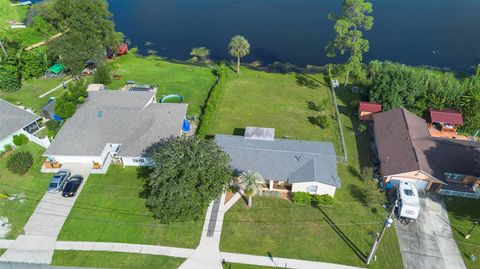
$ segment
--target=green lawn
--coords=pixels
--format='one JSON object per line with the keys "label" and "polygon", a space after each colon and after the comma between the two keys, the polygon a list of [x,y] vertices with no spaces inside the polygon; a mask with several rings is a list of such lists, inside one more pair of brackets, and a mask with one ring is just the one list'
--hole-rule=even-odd
{"label": "green lawn", "polygon": [[[467,268],[480,268],[480,224],[476,225],[469,239],[465,239],[465,236],[473,226],[473,221],[477,221],[480,222],[480,200],[452,197],[446,197],[445,201],[449,216],[450,223],[452,227],[452,231],[458,247],[463,258]],[[473,254],[476,256],[476,261],[472,261],[469,256]]]}
{"label": "green lawn", "polygon": [[31,152],[34,157],[34,165],[27,174],[22,176],[12,173],[7,169],[6,164],[9,156],[0,159],[0,189],[7,191],[10,195],[14,195],[20,198],[12,200],[0,200],[0,215],[8,217],[9,221],[12,225],[12,229],[6,239],[13,239],[23,232],[23,228],[35,208],[47,189],[49,181],[52,175],[40,173],[40,167],[44,159],[41,155],[45,149],[31,142],[15,150],[23,150]]}
{"label": "green lawn", "polygon": [[143,57],[135,55],[133,51],[127,55],[122,56],[110,63],[112,70],[111,74],[122,76],[117,80],[113,80],[111,84],[106,86],[110,89],[118,89],[124,86],[126,81],[132,80],[139,84],[158,85],[158,99],[167,94],[181,94],[184,98],[184,102],[189,103],[189,108],[188,113],[199,115],[201,108],[204,104],[209,91],[213,84],[214,78],[209,68],[189,65],[176,64],[160,60],[154,57]]}
{"label": "green lawn", "polygon": [[57,97],[61,96],[64,92],[63,88],[58,89],[50,94],[42,98],[38,97],[42,94],[50,90],[59,85],[63,82],[68,79],[68,77],[58,78],[45,78],[41,77],[43,78],[32,79],[28,81],[23,81],[22,87],[19,91],[13,92],[4,92],[0,91],[0,98],[10,102],[16,105],[21,105],[32,108],[34,111],[38,112],[47,102],[50,96]]}
{"label": "green lawn", "polygon": [[[289,201],[270,197],[254,197],[253,208],[248,209],[244,202],[240,201],[226,213],[222,232],[221,251],[268,256],[292,258],[361,266],[366,266],[359,256],[365,255],[370,249],[376,232],[380,231],[386,212],[380,207],[375,208],[379,213],[372,213],[371,209],[355,203],[345,203],[337,202],[333,207],[325,207],[321,210],[308,206],[295,205]],[[389,229],[386,233],[381,246],[377,252],[378,260],[372,263],[372,268],[402,268],[402,262],[397,240],[394,229]],[[328,222],[327,217],[338,227],[334,229]]]}
{"label": "green lawn", "polygon": [[139,197],[142,187],[142,181],[137,176],[135,167],[123,168],[119,166],[111,166],[107,174],[103,175],[90,175],[85,186],[60,233],[59,240],[70,241],[83,241],[116,242],[161,245],[190,248],[194,248],[198,245],[203,225],[203,219],[197,222],[163,225],[156,221],[145,207],[145,200]]}
{"label": "green lawn", "polygon": [[0,27],[6,27],[4,28],[10,27],[10,24],[6,21],[9,20],[15,20],[20,22],[24,19],[27,9],[27,7],[22,6],[24,7],[19,6],[13,7],[10,6],[13,2],[9,0],[0,0]]}
{"label": "green lawn", "polygon": [[109,268],[151,268],[174,269],[179,267],[184,261],[184,259],[172,257],[140,254],[109,252],[87,251],[60,251],[56,250],[54,254],[51,265],[56,266],[94,267]]}
{"label": "green lawn", "polygon": [[[357,95],[352,93],[349,87],[342,87],[335,90],[349,159],[346,163],[338,163],[338,172],[343,186],[335,192],[335,205],[323,208],[323,212],[317,208],[295,205],[288,201],[265,197],[255,197],[254,208],[248,209],[241,200],[226,214],[222,233],[221,250],[231,252],[274,256],[330,262],[366,267],[362,259],[370,249],[376,232],[380,231],[386,214],[385,210],[379,205],[375,207],[366,207],[359,192],[367,183],[358,175],[362,167],[371,165],[367,137],[357,131],[358,121],[355,113],[356,107],[351,107],[351,102],[358,99]],[[298,86],[295,74],[281,74],[260,72],[244,69],[239,76],[230,74],[225,90],[220,98],[210,134],[221,133],[234,134],[246,126],[275,127],[277,137],[325,141],[329,141],[334,144],[338,155],[343,156],[338,128],[333,119],[330,128],[323,130],[310,124],[307,118],[317,113],[306,108],[308,100],[318,102],[321,98],[329,98],[330,106],[326,111],[334,116],[333,98],[330,89],[323,85],[324,77],[320,74],[308,76],[320,85],[316,88],[307,88]],[[402,268],[402,259],[395,231],[392,227],[387,232],[377,253],[378,260],[371,263],[371,268]],[[333,222],[338,228],[331,227]],[[325,220],[330,219],[330,223]]]}
{"label": "green lawn", "polygon": [[[230,72],[225,88],[220,96],[211,129],[208,134],[242,134],[243,129],[247,126],[268,127],[275,128],[275,136],[281,138],[328,141],[332,141],[337,151],[341,153],[341,149],[337,139],[338,131],[335,121],[331,118],[334,112],[332,98],[328,87],[323,86],[323,76],[316,76],[318,86],[314,88],[303,87],[297,84],[296,74],[280,74],[255,71],[243,68],[239,75]],[[313,111],[308,108],[308,102],[318,102],[323,99],[328,99],[329,105],[325,112],[330,118],[330,128],[322,129],[310,123],[309,117],[317,116],[318,112]]]}

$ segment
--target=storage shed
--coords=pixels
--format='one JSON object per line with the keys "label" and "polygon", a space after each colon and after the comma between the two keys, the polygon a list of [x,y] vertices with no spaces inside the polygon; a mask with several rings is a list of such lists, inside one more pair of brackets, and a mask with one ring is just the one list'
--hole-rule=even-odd
{"label": "storage shed", "polygon": [[369,102],[364,102],[360,101],[359,104],[358,112],[359,118],[360,120],[369,121],[373,121],[373,114],[378,113],[382,111],[382,105],[377,103]]}

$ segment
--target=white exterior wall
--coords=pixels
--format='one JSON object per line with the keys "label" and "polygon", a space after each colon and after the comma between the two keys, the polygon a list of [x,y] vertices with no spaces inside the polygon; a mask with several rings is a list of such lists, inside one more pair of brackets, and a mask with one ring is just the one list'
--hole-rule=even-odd
{"label": "white exterior wall", "polygon": [[13,136],[16,135],[23,133],[23,131],[22,129],[12,134],[6,138],[4,140],[0,141],[0,151],[3,151],[5,145],[9,144],[13,146],[14,146],[13,140]]}
{"label": "white exterior wall", "polygon": [[62,164],[67,163],[77,163],[88,164],[92,164],[92,162],[101,162],[104,160],[100,157],[102,156],[66,156],[52,155],[48,157],[53,157],[55,161],[57,161]]}
{"label": "white exterior wall", "polygon": [[317,192],[313,194],[317,194],[322,195],[327,194],[333,197],[336,189],[336,187],[321,183],[313,181],[311,182],[292,183],[292,192],[309,192],[309,187],[313,185],[313,186],[317,186]]}
{"label": "white exterior wall", "polygon": [[145,160],[143,163],[138,162],[134,162],[134,159],[143,159],[145,158],[137,157],[121,157],[122,161],[124,166],[141,166],[146,164]]}

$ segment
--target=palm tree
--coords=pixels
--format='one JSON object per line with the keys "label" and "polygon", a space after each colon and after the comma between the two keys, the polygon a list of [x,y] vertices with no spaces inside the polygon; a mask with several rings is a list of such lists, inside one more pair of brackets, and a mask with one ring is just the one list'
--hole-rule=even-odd
{"label": "palm tree", "polygon": [[237,57],[237,74],[241,73],[240,72],[240,58],[246,56],[250,51],[250,45],[247,39],[244,37],[240,35],[235,35],[230,41],[228,48],[230,55]]}
{"label": "palm tree", "polygon": [[256,173],[248,171],[249,172],[244,172],[240,175],[239,179],[239,183],[242,188],[243,188],[244,192],[244,193],[248,198],[248,207],[252,207],[252,198],[253,196],[258,190],[264,181],[262,177],[259,173]]}

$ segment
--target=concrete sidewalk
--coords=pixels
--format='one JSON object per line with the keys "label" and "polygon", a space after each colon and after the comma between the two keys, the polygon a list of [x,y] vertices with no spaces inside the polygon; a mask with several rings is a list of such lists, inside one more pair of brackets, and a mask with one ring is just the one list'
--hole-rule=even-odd
{"label": "concrete sidewalk", "polygon": [[115,252],[132,253],[143,254],[158,255],[176,257],[182,258],[186,258],[190,257],[194,253],[194,249],[171,247],[152,245],[133,244],[123,243],[97,242],[86,242],[64,241],[57,241],[55,248],[57,250],[66,250],[89,251],[100,251]]}
{"label": "concrete sidewalk", "polygon": [[77,192],[76,197],[66,198],[62,197],[60,193],[45,193],[42,199],[37,206],[24,228],[25,234],[18,236],[16,240],[10,245],[5,253],[0,257],[0,261],[9,262],[35,263],[38,264],[50,264],[56,244],[57,237],[61,230],[63,225],[69,214],[88,177],[91,166],[83,164],[66,164],[62,168],[72,170],[72,175],[79,174],[84,177],[84,181]]}
{"label": "concrete sidewalk", "polygon": [[263,256],[250,255],[231,253],[225,252],[221,252],[220,255],[222,260],[229,263],[237,263],[255,265],[266,266],[278,268],[305,269],[358,269],[361,267],[355,267],[343,265],[327,263],[311,261],[284,258]]}

